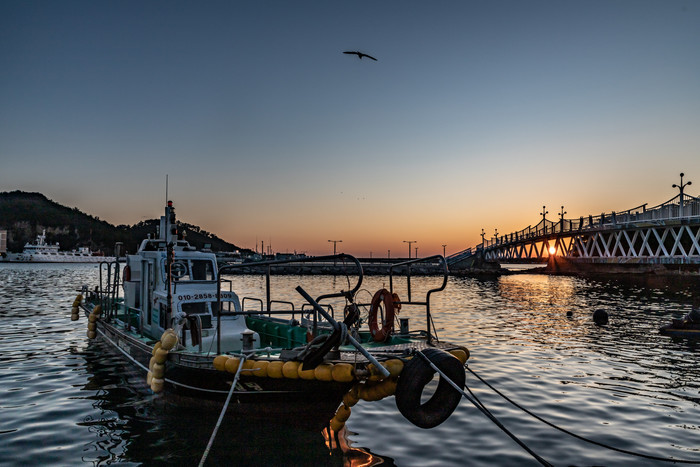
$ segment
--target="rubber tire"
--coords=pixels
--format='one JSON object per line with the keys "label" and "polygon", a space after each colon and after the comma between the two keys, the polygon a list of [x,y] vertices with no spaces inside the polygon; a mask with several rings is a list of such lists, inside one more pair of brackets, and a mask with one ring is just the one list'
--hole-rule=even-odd
{"label": "rubber tire", "polygon": [[[449,418],[460,402],[462,395],[441,376],[439,378],[438,386],[430,399],[421,405],[421,396],[425,386],[434,378],[435,370],[419,356],[414,356],[405,366],[399,378],[395,394],[396,404],[401,414],[409,421],[418,427],[428,429],[439,425]],[[429,348],[422,351],[424,355],[460,388],[464,388],[465,382],[465,371],[460,361],[451,354],[436,348]]]}

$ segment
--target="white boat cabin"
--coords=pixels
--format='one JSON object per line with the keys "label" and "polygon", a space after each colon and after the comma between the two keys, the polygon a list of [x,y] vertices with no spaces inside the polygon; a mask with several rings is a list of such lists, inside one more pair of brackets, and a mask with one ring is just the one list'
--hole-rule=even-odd
{"label": "white boat cabin", "polygon": [[[169,201],[165,214],[161,218],[159,239],[144,239],[135,255],[127,255],[123,277],[125,307],[139,311],[142,333],[154,339],[159,339],[165,329],[172,328],[178,331],[181,344],[191,351],[217,352],[217,328],[218,304],[217,289],[218,271],[215,253],[198,251],[183,239],[177,239],[174,209]],[[244,315],[221,315],[221,352],[241,351],[243,332],[248,331]],[[222,308],[224,312],[242,311],[239,298],[233,291],[221,291]],[[254,333],[254,346],[259,348],[260,336]],[[172,261],[168,263],[168,244],[172,250]],[[168,277],[172,280],[168,291]]]}

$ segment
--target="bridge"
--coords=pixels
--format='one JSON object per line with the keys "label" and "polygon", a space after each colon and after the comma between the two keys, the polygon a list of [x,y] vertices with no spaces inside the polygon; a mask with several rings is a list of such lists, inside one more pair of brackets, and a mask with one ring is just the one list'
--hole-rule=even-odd
{"label": "bridge", "polygon": [[483,231],[481,244],[449,256],[447,260],[451,270],[479,267],[484,264],[507,263],[547,262],[552,258],[576,264],[584,263],[617,265],[630,264],[700,265],[700,198],[684,194],[683,190],[690,182],[683,184],[683,174],[681,174],[681,185],[672,185],[681,190],[677,196],[657,206],[649,207],[645,204],[623,211],[584,216],[569,219],[564,217],[566,213],[562,207],[558,220],[554,221],[547,218],[548,212],[544,206],[539,223],[516,232],[485,239]]}

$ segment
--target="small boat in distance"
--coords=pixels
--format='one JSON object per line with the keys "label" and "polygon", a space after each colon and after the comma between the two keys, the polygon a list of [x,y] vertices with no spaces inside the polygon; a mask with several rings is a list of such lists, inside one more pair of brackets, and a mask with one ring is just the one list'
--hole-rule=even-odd
{"label": "small boat in distance", "polygon": [[[141,369],[153,392],[162,394],[167,403],[218,407],[223,413],[291,421],[294,425],[341,431],[355,403],[361,400],[374,401],[394,395],[398,410],[412,423],[422,428],[433,428],[449,418],[463,396],[454,387],[464,387],[468,349],[437,339],[430,311],[430,296],[447,285],[447,265],[443,256],[412,260],[391,266],[406,275],[407,292],[402,301],[394,289],[394,268],[390,273],[388,290],[383,288],[372,295],[371,302],[361,303],[357,297],[364,276],[358,259],[345,254],[322,257],[298,258],[258,262],[267,280],[260,282],[259,296],[252,291],[241,297],[235,292],[237,279],[243,288],[251,284],[247,277],[229,274],[234,269],[247,267],[246,263],[218,266],[215,253],[195,249],[179,235],[172,202],[168,201],[157,237],[143,240],[136,254],[126,256],[126,262],[100,263],[99,284],[84,285],[73,303],[71,320],[79,320],[80,308],[87,317],[88,339],[99,339]],[[301,305],[272,298],[270,270],[293,262],[343,262],[348,265],[347,290],[332,289],[314,299],[300,286],[288,294],[299,299]],[[440,265],[444,273],[442,283],[419,297],[410,288],[410,267],[425,260]],[[429,398],[422,391],[440,373],[437,387],[431,386]],[[425,324],[425,329],[409,329],[409,319]],[[405,310],[397,330],[394,326],[401,308]]]}
{"label": "small boat in distance", "polygon": [[115,257],[111,256],[106,256],[101,252],[93,252],[87,247],[79,247],[78,249],[69,251],[60,251],[58,243],[50,244],[46,243],[46,232],[44,229],[41,234],[37,236],[35,243],[26,243],[21,253],[8,253],[5,258],[0,258],[0,261],[10,262],[37,263],[88,263],[111,262],[115,261]]}

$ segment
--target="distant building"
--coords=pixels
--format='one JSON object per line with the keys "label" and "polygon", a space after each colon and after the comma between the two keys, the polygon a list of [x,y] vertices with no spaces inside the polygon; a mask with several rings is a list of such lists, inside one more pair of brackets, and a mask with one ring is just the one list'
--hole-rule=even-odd
{"label": "distant building", "polygon": [[7,251],[7,231],[5,230],[0,230],[0,254],[6,253]]}

